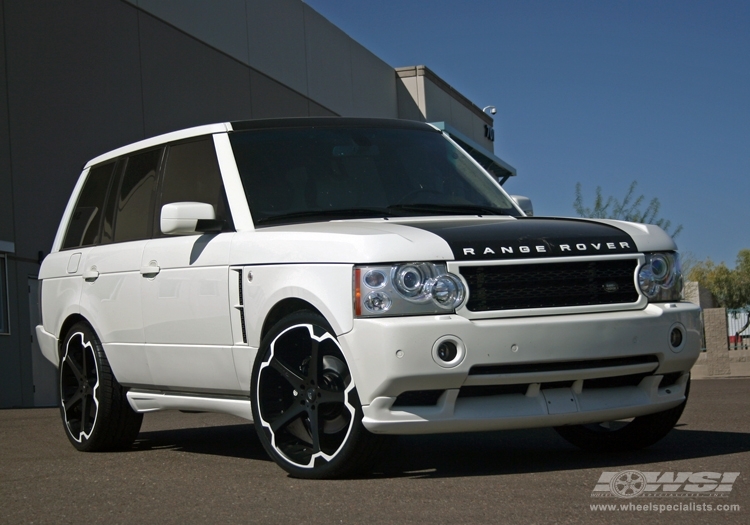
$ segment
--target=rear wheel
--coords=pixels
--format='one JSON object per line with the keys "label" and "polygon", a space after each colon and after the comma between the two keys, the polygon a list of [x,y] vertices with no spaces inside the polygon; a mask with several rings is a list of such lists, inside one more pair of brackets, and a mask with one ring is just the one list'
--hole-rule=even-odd
{"label": "rear wheel", "polygon": [[287,316],[271,329],[262,342],[253,370],[252,383],[252,404],[255,426],[263,446],[276,463],[295,477],[310,478],[329,478],[347,476],[370,466],[380,448],[383,439],[370,433],[362,426],[362,410],[352,375],[333,331],[322,316],[309,312],[299,312]]}
{"label": "rear wheel", "polygon": [[129,447],[138,435],[143,416],[133,411],[125,396],[126,391],[115,379],[98,338],[90,327],[82,322],[71,327],[63,341],[62,356],[59,369],[59,379],[61,403],[60,408],[66,434],[75,448],[82,451],[99,451],[120,449]]}
{"label": "rear wheel", "polygon": [[679,405],[671,409],[653,414],[638,417],[628,420],[610,421],[586,425],[577,425],[554,427],[558,434],[572,444],[586,450],[602,452],[631,451],[647,447],[657,442],[666,436],[679,421],[686,404],[690,388],[690,381],[688,380],[685,391],[685,400]]}

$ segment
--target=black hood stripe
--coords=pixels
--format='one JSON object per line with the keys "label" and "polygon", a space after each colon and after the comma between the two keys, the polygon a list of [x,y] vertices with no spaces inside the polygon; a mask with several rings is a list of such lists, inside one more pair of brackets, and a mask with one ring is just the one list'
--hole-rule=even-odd
{"label": "black hood stripe", "polygon": [[456,260],[494,260],[574,256],[590,256],[608,254],[637,253],[637,247],[631,236],[614,226],[576,219],[520,217],[514,220],[495,220],[488,218],[480,218],[469,220],[447,220],[408,222],[403,224],[428,231],[444,239],[450,247]]}

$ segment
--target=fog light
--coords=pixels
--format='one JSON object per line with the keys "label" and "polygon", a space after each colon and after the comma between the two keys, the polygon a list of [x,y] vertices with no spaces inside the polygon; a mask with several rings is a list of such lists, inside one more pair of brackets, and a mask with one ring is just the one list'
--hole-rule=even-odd
{"label": "fog light", "polygon": [[670,343],[673,348],[677,348],[681,346],[683,341],[683,335],[681,330],[676,327],[672,329],[670,336]]}
{"label": "fog light", "polygon": [[444,368],[452,368],[457,366],[463,361],[466,356],[466,349],[461,339],[453,335],[445,335],[437,340],[433,345],[432,350],[432,358],[435,363]]}
{"label": "fog light", "polygon": [[687,332],[685,328],[681,323],[678,322],[671,325],[668,333],[669,343],[669,347],[672,352],[677,353],[681,352],[686,347],[687,341]]}
{"label": "fog light", "polygon": [[451,341],[444,341],[438,345],[437,354],[440,359],[445,362],[450,362],[454,360],[458,354],[458,349],[455,343]]}

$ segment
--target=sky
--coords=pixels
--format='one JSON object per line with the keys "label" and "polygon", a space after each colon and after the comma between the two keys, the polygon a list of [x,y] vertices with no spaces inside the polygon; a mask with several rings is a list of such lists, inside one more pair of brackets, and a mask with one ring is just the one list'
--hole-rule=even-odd
{"label": "sky", "polygon": [[707,258],[734,266],[738,250],[750,247],[750,1],[564,0],[453,0],[305,0],[313,8],[391,66],[425,65],[480,107],[495,105],[495,154],[516,168],[519,175],[504,184],[509,193],[531,197],[536,215],[574,216],[575,185],[581,182],[586,205],[592,206],[597,185],[604,193],[622,199],[632,181],[638,182],[636,195],[660,199],[660,216],[684,228],[675,240],[680,251],[700,260]]}

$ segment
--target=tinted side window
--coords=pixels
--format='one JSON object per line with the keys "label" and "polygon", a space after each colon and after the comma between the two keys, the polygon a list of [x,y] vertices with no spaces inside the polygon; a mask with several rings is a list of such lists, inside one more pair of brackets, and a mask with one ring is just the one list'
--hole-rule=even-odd
{"label": "tinted side window", "polygon": [[[207,137],[199,140],[171,145],[167,153],[160,201],[157,210],[157,218],[163,205],[175,202],[201,202],[213,205],[217,219],[224,222],[223,231],[233,230],[233,228],[219,167],[211,137]],[[154,230],[161,236],[158,220]]]}
{"label": "tinted side window", "polygon": [[118,194],[114,233],[114,242],[123,242],[150,238],[153,224],[153,208],[159,162],[163,150],[157,149],[134,155],[128,158]]}
{"label": "tinted side window", "polygon": [[62,249],[67,249],[82,246],[89,246],[99,242],[99,235],[105,201],[115,163],[113,162],[91,168],[87,179],[82,190],[70,221],[63,244]]}
{"label": "tinted side window", "polygon": [[102,221],[101,237],[100,244],[108,244],[113,242],[114,234],[114,225],[115,211],[117,207],[117,201],[122,173],[125,162],[121,160],[116,166],[114,173],[113,180],[109,191]]}

